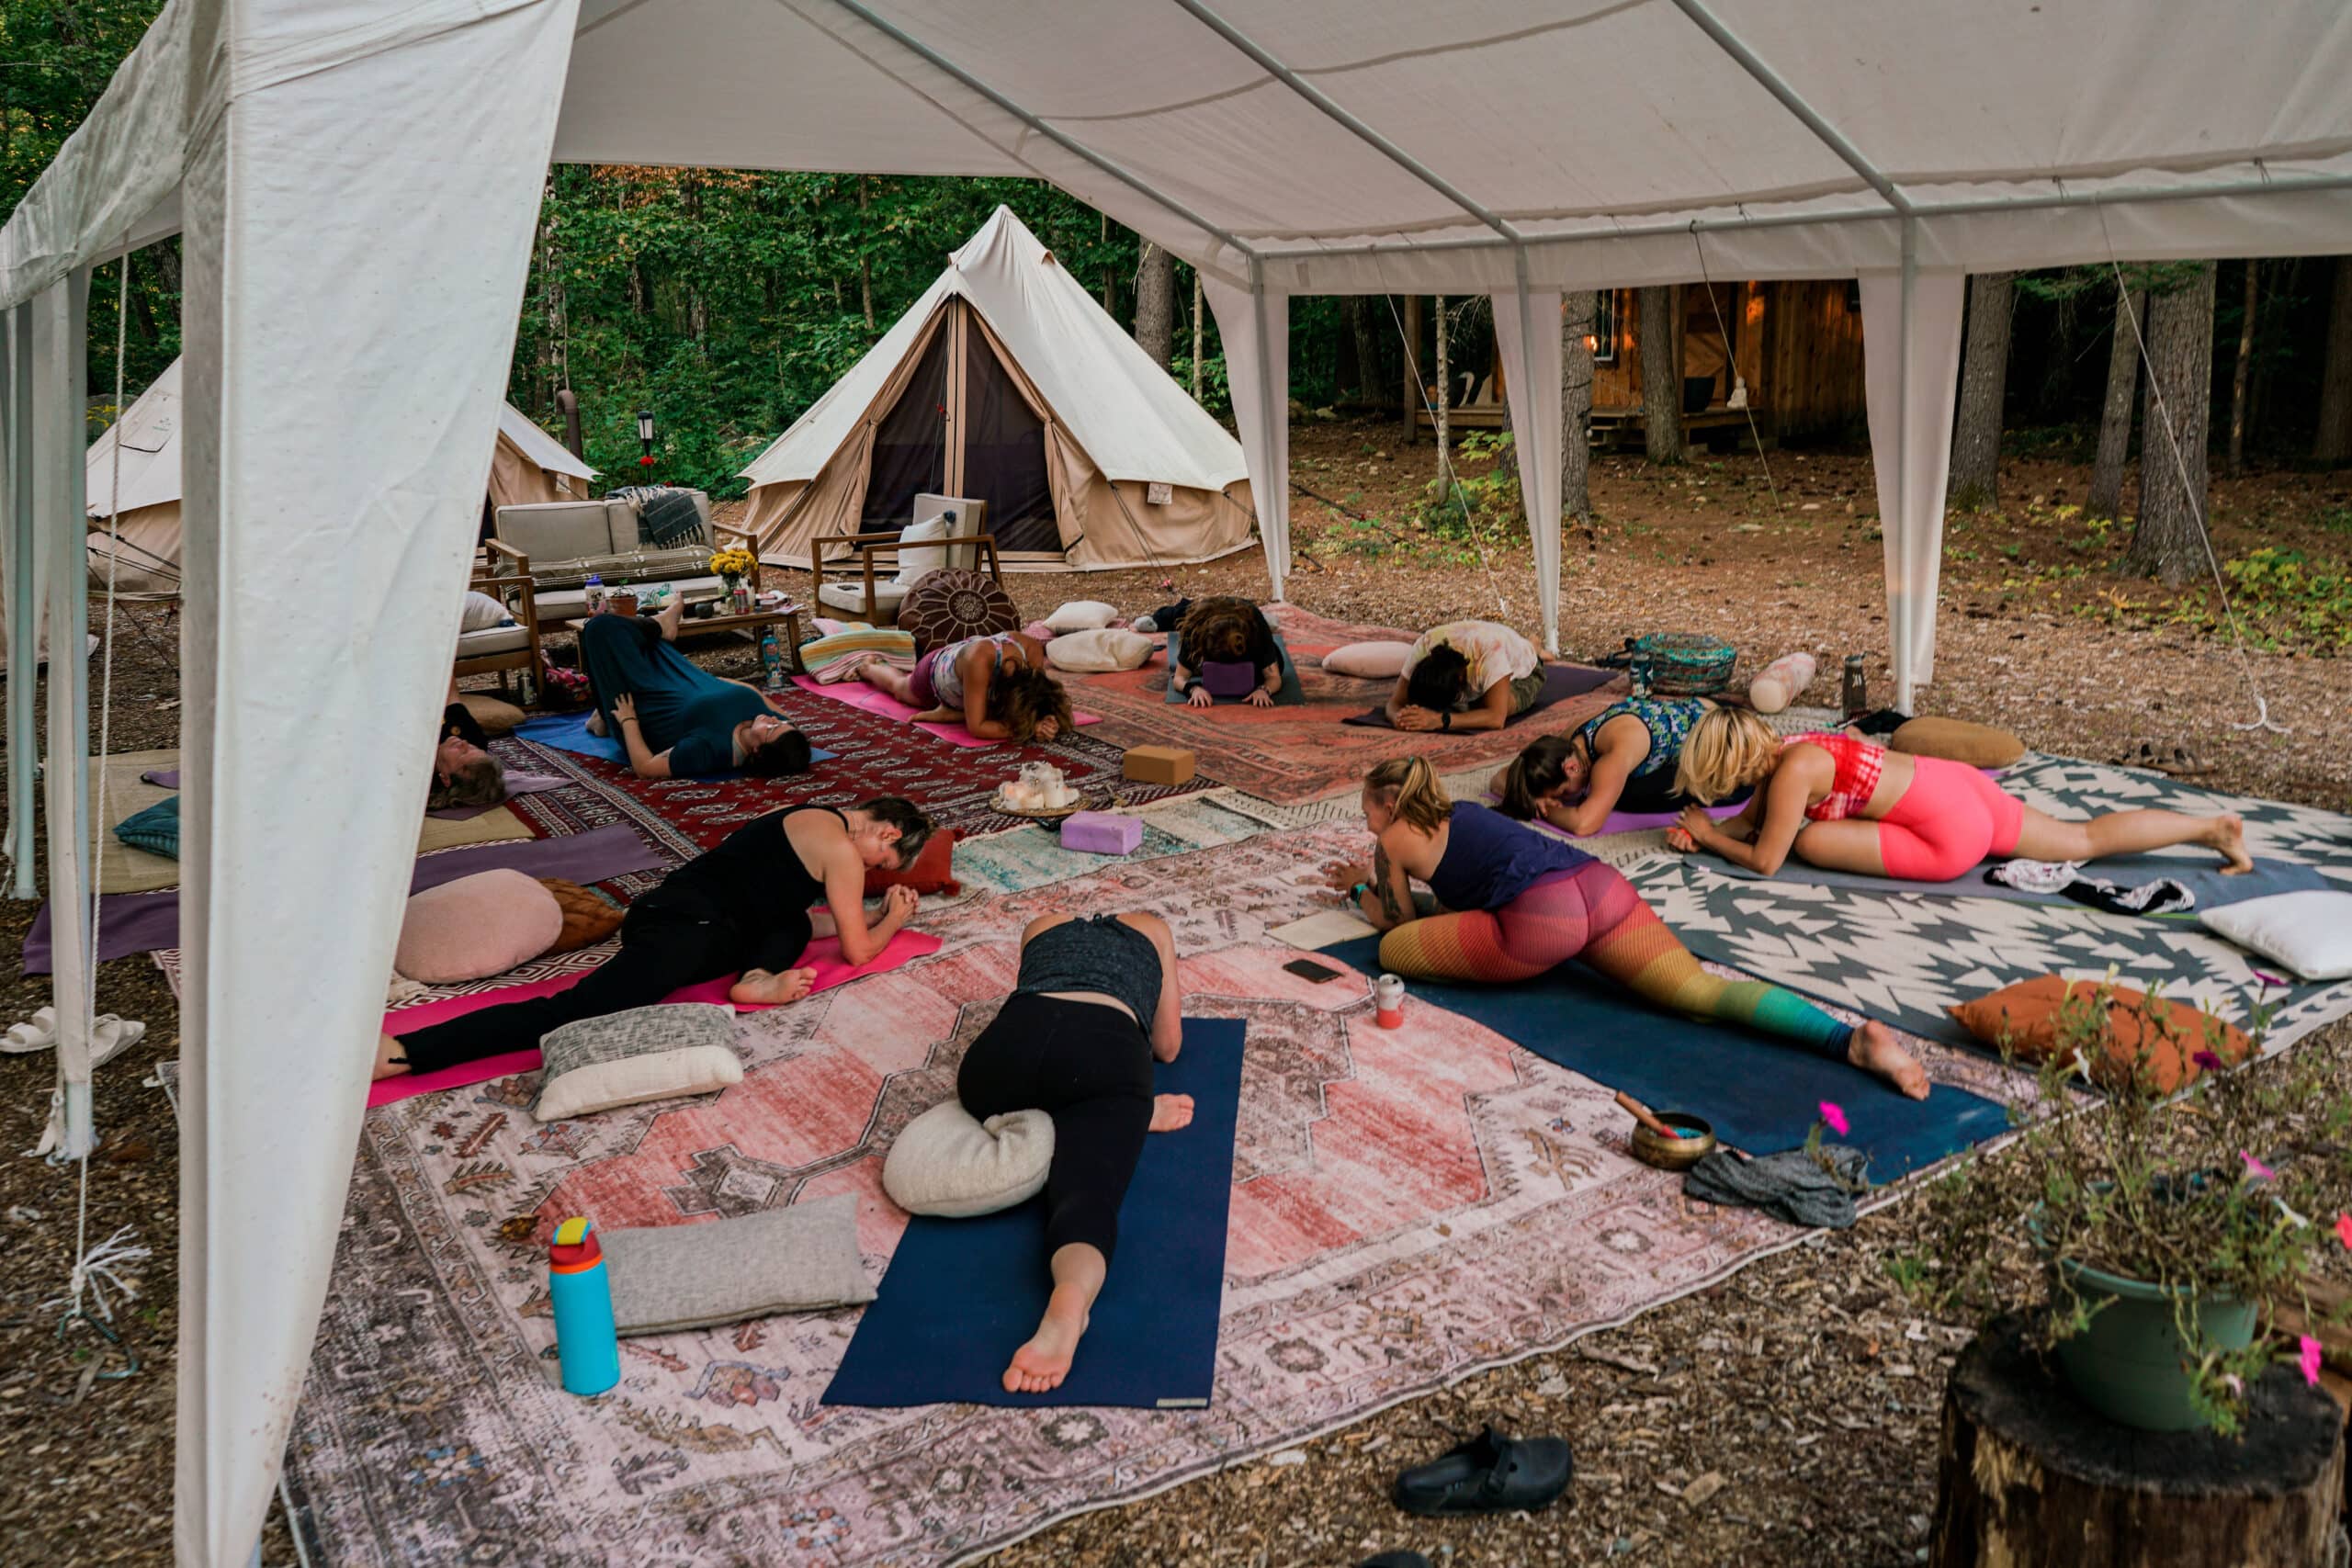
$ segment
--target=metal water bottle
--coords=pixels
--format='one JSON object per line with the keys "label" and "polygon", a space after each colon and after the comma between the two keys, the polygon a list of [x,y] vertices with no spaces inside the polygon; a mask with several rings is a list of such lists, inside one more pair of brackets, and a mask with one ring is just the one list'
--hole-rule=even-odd
{"label": "metal water bottle", "polygon": [[779,691],[784,683],[784,660],[780,644],[775,630],[772,626],[763,631],[760,645],[759,655],[763,669],[765,688],[770,691]]}
{"label": "metal water bottle", "polygon": [[562,1388],[581,1396],[594,1396],[615,1386],[620,1379],[616,1329],[606,1268],[590,1220],[574,1216],[558,1224],[549,1247],[549,1291],[558,1347]]}
{"label": "metal water bottle", "polygon": [[1870,712],[1863,658],[1858,654],[1849,654],[1844,660],[1842,688],[1842,716],[1850,721]]}

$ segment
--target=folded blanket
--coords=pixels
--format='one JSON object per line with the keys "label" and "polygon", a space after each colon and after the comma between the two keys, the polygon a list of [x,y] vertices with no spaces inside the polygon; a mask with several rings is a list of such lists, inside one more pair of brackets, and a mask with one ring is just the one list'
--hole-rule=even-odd
{"label": "folded blanket", "polygon": [[862,666],[878,660],[903,669],[910,669],[917,660],[912,634],[894,628],[856,627],[831,633],[802,645],[798,651],[803,671],[821,684],[831,684],[852,678]]}

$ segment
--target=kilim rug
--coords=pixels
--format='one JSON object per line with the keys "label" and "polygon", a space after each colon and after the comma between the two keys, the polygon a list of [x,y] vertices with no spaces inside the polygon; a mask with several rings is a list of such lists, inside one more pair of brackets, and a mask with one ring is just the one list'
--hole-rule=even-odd
{"label": "kilim rug", "polygon": [[[342,1245],[289,1457],[297,1515],[331,1562],[374,1565],[517,1561],[593,1563],[930,1564],[978,1555],[1069,1515],[1147,1495],[1577,1337],[1717,1280],[1798,1234],[1756,1214],[1687,1202],[1676,1179],[1632,1163],[1609,1091],[1433,1007],[1415,1007],[1402,1030],[1373,1027],[1361,976],[1312,985],[1280,968],[1295,955],[1265,931],[1329,903],[1318,867],[1361,844],[1360,829],[1258,835],[1199,852],[1133,861],[954,908],[927,923],[947,944],[930,959],[739,1021],[746,1080],[719,1096],[537,1125],[528,1076],[411,1100],[368,1116]],[[1043,913],[1163,911],[1176,927],[1190,1013],[1246,1018],[1249,1032],[1216,1398],[1205,1411],[831,1408],[818,1403],[857,1320],[854,1308],[628,1342],[621,1385],[592,1402],[558,1390],[543,1247],[554,1219],[583,1212],[607,1225],[692,1223],[844,1191],[857,1196],[866,1266],[878,1276],[905,1221],[878,1192],[880,1156],[910,1118],[951,1093],[956,1064],[1012,984],[1021,924]],[[1932,1072],[2000,1073],[1980,1056],[1927,1049]]]}
{"label": "kilim rug", "polygon": [[823,805],[844,808],[882,795],[910,798],[938,825],[967,836],[1023,826],[1026,819],[998,812],[990,803],[995,788],[1030,761],[1051,763],[1094,806],[1107,806],[1113,796],[1136,805],[1216,788],[1207,770],[1181,786],[1136,784],[1122,777],[1124,746],[1102,738],[1104,725],[1025,747],[958,748],[908,725],[788,687],[779,696],[779,706],[816,746],[838,754],[804,774],[782,779],[642,779],[616,764],[516,739],[530,772],[561,774],[592,786],[599,803],[584,807],[571,791],[520,796],[509,805],[538,831],[560,830],[552,824],[577,819],[583,827],[625,820],[684,859],[712,847],[735,829],[782,806]]}
{"label": "kilim rug", "polygon": [[1384,701],[1395,683],[1340,676],[1322,669],[1321,655],[1344,645],[1363,640],[1411,640],[1417,633],[1328,620],[1283,604],[1266,607],[1293,656],[1307,705],[1263,708],[1225,704],[1204,711],[1164,702],[1169,675],[1162,656],[1136,671],[1069,679],[1075,697],[1104,718],[1088,733],[1125,748],[1151,743],[1192,750],[1203,773],[1279,805],[1294,805],[1351,793],[1370,768],[1391,758],[1423,755],[1442,773],[1500,763],[1540,735],[1572,728],[1625,694],[1623,680],[1561,702],[1506,730],[1455,736],[1346,726],[1343,721]]}
{"label": "kilim rug", "polygon": [[[2256,975],[2276,969],[2190,921],[2152,920],[2079,907],[1945,897],[1736,878],[1670,854],[1628,870],[1631,880],[1693,951],[1823,999],[1862,1010],[1905,1031],[1957,1043],[1970,1038],[1944,1010],[1953,1004],[2042,974],[2098,980],[2113,966],[2120,982],[2203,1007],[2243,1025],[2258,1001],[2273,1009],[2266,1048],[2280,1048],[2330,1020],[2352,1013],[2352,981],[2274,986]],[[2051,815],[2078,818],[2104,811],[2155,806],[2198,814],[2229,810],[2243,815],[2255,855],[2312,865],[2340,886],[2352,890],[2352,817],[2256,798],[2217,794],[2160,774],[2075,759],[2035,756],[2003,774],[2002,786]],[[2184,851],[2194,863],[2211,864],[2210,852]]]}

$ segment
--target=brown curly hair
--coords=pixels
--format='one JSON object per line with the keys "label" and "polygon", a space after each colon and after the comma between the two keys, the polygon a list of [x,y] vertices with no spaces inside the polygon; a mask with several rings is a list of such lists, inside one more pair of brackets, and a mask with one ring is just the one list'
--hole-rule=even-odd
{"label": "brown curly hair", "polygon": [[1236,662],[1250,660],[1252,648],[1261,644],[1267,624],[1257,604],[1248,599],[1230,595],[1215,595],[1193,602],[1176,629],[1184,663],[1194,666],[1205,661]]}

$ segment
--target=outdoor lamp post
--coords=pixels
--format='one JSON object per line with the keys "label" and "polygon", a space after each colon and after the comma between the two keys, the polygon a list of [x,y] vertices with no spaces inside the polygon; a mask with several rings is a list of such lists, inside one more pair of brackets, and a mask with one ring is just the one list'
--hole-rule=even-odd
{"label": "outdoor lamp post", "polygon": [[653,465],[652,447],[654,437],[654,413],[649,409],[639,409],[636,416],[638,433],[642,447],[640,466],[649,467]]}

